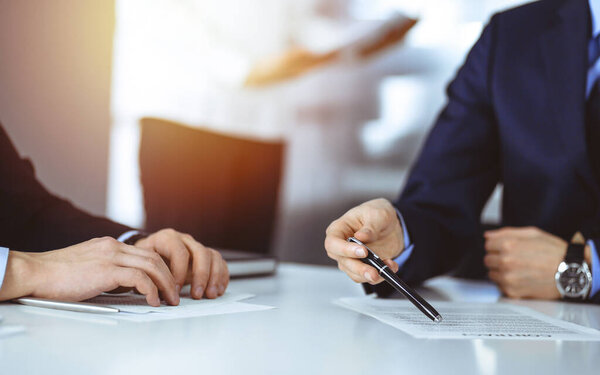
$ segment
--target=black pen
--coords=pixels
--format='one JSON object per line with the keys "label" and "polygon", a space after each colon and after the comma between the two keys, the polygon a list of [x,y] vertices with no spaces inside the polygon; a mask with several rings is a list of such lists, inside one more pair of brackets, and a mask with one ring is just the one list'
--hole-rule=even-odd
{"label": "black pen", "polygon": [[346,240],[349,242],[353,242],[364,247],[367,251],[367,257],[360,259],[362,262],[375,268],[378,270],[380,276],[386,280],[393,288],[405,296],[422,312],[433,321],[437,323],[442,322],[442,316],[424,299],[413,289],[404,282],[366,245],[354,237],[350,237]]}

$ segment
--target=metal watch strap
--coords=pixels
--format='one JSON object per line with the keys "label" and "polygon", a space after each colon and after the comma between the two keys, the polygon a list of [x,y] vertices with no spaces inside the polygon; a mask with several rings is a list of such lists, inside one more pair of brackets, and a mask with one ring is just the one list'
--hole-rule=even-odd
{"label": "metal watch strap", "polygon": [[574,263],[582,265],[584,261],[584,254],[585,244],[579,244],[569,243],[566,255],[564,259],[565,263],[569,264]]}
{"label": "metal watch strap", "polygon": [[[580,265],[580,266],[584,264],[584,257],[585,245],[581,244],[569,243],[567,248],[567,252],[565,256],[564,261],[567,265],[574,264]],[[566,301],[572,301],[577,302],[581,301],[586,298],[586,296],[576,297],[570,297],[565,295],[561,298]]]}

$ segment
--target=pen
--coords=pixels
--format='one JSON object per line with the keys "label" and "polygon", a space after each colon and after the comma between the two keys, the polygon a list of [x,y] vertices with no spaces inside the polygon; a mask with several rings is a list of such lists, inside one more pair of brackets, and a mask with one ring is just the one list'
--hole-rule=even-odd
{"label": "pen", "polygon": [[66,302],[40,298],[25,297],[13,300],[13,302],[30,306],[46,308],[79,312],[96,313],[115,313],[121,311],[117,308],[104,306],[83,302]]}
{"label": "pen", "polygon": [[413,289],[404,282],[366,245],[354,237],[350,237],[346,240],[349,242],[353,242],[364,247],[367,251],[367,257],[360,259],[362,262],[375,268],[378,270],[380,276],[392,286],[396,290],[401,293],[422,312],[433,321],[437,323],[442,322],[442,316],[423,298]]}

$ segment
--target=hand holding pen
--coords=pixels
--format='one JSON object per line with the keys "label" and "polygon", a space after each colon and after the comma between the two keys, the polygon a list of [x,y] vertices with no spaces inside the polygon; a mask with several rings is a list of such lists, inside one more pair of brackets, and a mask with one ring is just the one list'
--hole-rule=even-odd
{"label": "hand holding pen", "polygon": [[397,291],[404,295],[409,301],[429,318],[436,323],[442,321],[442,316],[422,297],[395,274],[370,248],[360,241],[353,237],[349,237],[347,242],[352,242],[364,247],[368,253],[366,257],[360,260],[378,270],[379,275]]}
{"label": "hand holding pen", "polygon": [[[391,270],[393,275],[398,269],[398,265],[392,260],[399,255],[404,246],[402,228],[395,209],[390,202],[384,199],[376,199],[362,204],[351,209],[341,217],[331,223],[326,232],[325,246],[328,256],[338,262],[338,267],[343,271],[355,282],[362,283],[377,284],[384,281],[385,273],[381,274],[376,267],[364,261],[369,254],[367,246],[362,246],[366,243],[376,250],[381,262]],[[355,237],[360,243],[347,241],[348,237]],[[435,316],[430,316],[431,320],[435,320]]]}
{"label": "hand holding pen", "polygon": [[330,224],[326,232],[325,247],[328,256],[338,262],[338,267],[357,283],[368,283],[374,285],[385,281],[375,269],[363,263],[359,260],[367,256],[367,252],[363,247],[356,244],[347,242],[347,238],[352,236],[376,249],[379,256],[387,261],[388,266],[396,273],[398,265],[391,260],[398,256],[403,247],[404,241],[401,226],[393,206],[387,200],[377,199],[362,204],[348,211],[341,217]]}

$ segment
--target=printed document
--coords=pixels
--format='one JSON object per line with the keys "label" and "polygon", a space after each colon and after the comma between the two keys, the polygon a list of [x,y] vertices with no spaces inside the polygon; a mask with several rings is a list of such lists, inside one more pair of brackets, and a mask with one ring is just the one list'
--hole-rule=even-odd
{"label": "printed document", "polygon": [[525,307],[504,303],[432,302],[432,304],[443,317],[442,323],[435,323],[430,320],[410,302],[406,300],[380,299],[367,296],[337,299],[334,303],[344,307],[375,318],[385,323],[403,331],[417,338],[472,339],[562,340],[583,341],[600,341],[600,331],[561,320],[553,318]]}

